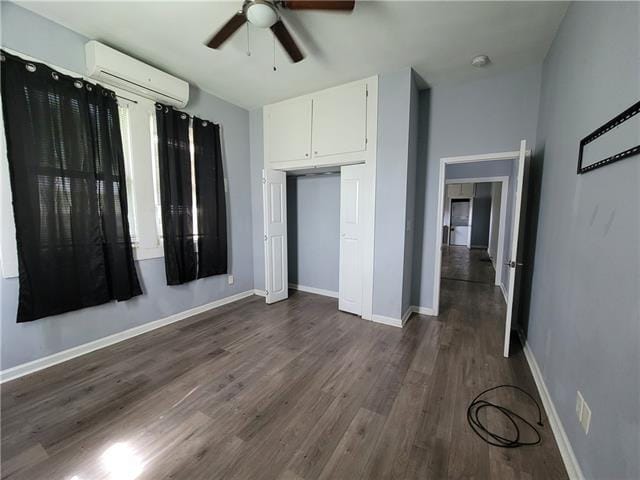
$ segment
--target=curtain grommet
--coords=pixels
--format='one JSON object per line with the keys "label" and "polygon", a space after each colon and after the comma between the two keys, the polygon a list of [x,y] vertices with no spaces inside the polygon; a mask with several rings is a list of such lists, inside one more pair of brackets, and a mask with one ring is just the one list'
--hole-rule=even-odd
{"label": "curtain grommet", "polygon": [[59,80],[59,74],[56,72],[51,72],[51,75],[54,80]]}
{"label": "curtain grommet", "polygon": [[6,59],[5,55],[4,54],[0,54],[0,61],[4,62]]}
{"label": "curtain grommet", "polygon": [[26,63],[25,66],[26,70],[32,73],[36,71],[37,69],[37,67],[32,63]]}
{"label": "curtain grommet", "polygon": [[183,119],[181,120],[187,119],[187,115],[183,113],[183,115],[182,113],[180,118]]}
{"label": "curtain grommet", "polygon": [[74,83],[73,83],[75,87],[79,89],[83,87],[83,83],[79,80],[75,80]]}
{"label": "curtain grommet", "polygon": [[89,91],[92,91],[92,87],[88,82],[86,85],[86,89]]}
{"label": "curtain grommet", "polygon": [[162,110],[162,106],[160,104],[156,104],[155,106],[156,110],[162,111],[160,110]]}
{"label": "curtain grommet", "polygon": [[209,124],[208,123],[207,121],[203,121],[202,124],[203,127],[205,127]]}

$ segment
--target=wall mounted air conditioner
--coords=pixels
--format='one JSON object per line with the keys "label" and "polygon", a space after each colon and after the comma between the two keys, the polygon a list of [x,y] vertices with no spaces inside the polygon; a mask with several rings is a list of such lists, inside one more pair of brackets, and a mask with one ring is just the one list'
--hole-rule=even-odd
{"label": "wall mounted air conditioner", "polygon": [[98,81],[139,95],[143,97],[151,99],[160,103],[179,107],[183,107],[187,104],[189,96],[189,84],[160,70],[126,55],[97,41],[89,41],[85,46],[87,73],[89,77]]}

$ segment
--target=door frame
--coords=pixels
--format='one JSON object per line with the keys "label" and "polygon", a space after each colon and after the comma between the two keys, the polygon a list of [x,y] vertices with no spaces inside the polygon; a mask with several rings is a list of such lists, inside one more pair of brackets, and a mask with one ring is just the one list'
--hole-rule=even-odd
{"label": "door frame", "polygon": [[[438,186],[438,196],[437,219],[438,223],[442,221],[444,205],[445,185],[445,171],[447,165],[470,163],[499,160],[511,160],[518,159],[520,155],[520,150],[513,151],[453,157],[444,157],[440,159]],[[436,317],[439,313],[440,287],[442,240],[442,235],[436,235],[435,256],[435,263],[433,283],[433,310]],[[490,177],[486,177],[484,181],[489,181]],[[440,232],[441,228],[434,230]],[[531,151],[526,151],[528,156]],[[454,181],[459,182],[460,178]]]}
{"label": "door frame", "polygon": [[[506,214],[509,185],[509,176],[497,176],[493,177],[481,177],[453,179],[445,180],[445,184],[470,183],[501,183],[500,213],[498,230],[498,246],[495,261],[495,277],[494,284],[500,287],[504,296],[504,290],[502,286],[502,266],[504,262],[504,239],[506,224]],[[437,262],[436,268],[441,269],[441,263]],[[439,283],[440,277],[440,271],[438,271],[437,278]],[[469,239],[471,234],[471,229],[469,232]],[[470,210],[470,217],[472,214],[472,210]],[[439,285],[438,286],[438,296],[439,294]],[[505,295],[505,302],[507,300]]]}

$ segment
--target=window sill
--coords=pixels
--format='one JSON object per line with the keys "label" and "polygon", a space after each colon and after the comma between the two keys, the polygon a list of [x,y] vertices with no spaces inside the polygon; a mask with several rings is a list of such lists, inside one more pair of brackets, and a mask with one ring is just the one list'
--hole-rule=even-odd
{"label": "window sill", "polygon": [[142,247],[135,246],[133,250],[134,256],[134,260],[139,261],[144,260],[164,257],[164,252],[162,246],[142,248]]}

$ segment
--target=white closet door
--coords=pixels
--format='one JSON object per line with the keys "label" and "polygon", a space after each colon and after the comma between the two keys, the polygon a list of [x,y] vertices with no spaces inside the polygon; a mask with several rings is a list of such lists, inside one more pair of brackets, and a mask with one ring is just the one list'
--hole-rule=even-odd
{"label": "white closet door", "polygon": [[265,252],[265,270],[266,302],[270,304],[288,298],[287,234],[286,189],[286,172],[268,169],[263,171],[264,236]]}
{"label": "white closet door", "polygon": [[362,216],[363,188],[367,172],[364,164],[341,167],[340,227],[339,305],[340,310],[360,315],[362,314],[363,281]]}

